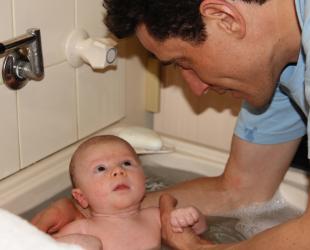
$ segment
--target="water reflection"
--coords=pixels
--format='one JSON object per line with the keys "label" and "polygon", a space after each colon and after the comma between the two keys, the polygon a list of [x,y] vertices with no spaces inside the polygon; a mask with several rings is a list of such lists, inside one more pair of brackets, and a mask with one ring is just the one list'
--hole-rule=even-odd
{"label": "water reflection", "polygon": [[214,243],[229,243],[238,242],[246,239],[246,237],[236,230],[236,225],[237,225],[239,221],[240,220],[236,218],[222,217],[209,217],[207,218],[208,226],[208,230],[203,234],[203,238],[205,238],[213,242]]}

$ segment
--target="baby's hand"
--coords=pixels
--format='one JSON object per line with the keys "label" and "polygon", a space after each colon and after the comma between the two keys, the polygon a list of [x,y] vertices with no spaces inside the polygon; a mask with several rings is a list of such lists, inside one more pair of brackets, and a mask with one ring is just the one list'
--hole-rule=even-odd
{"label": "baby's hand", "polygon": [[191,206],[188,207],[175,209],[171,213],[170,222],[172,226],[172,230],[175,232],[183,232],[183,228],[191,226],[197,234],[199,234],[206,230],[207,226],[206,227],[206,222],[204,217],[195,207]]}

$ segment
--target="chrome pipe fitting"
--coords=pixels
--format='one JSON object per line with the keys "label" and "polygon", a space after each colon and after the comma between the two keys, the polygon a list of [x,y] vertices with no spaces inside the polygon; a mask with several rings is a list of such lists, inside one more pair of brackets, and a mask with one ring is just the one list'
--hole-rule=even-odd
{"label": "chrome pipe fitting", "polygon": [[41,37],[39,29],[29,29],[25,34],[4,42],[0,43],[0,56],[5,54],[5,57],[2,69],[2,75],[4,83],[8,88],[16,90],[21,88],[25,86],[29,80],[33,80],[38,81],[42,80],[44,76],[44,67],[42,50],[41,43]]}

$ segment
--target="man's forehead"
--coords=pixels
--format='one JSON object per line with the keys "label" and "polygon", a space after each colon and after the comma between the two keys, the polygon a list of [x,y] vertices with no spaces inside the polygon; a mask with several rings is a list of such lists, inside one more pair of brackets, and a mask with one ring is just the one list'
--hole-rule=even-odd
{"label": "man's forehead", "polygon": [[184,42],[182,43],[181,39],[174,38],[170,38],[164,41],[159,41],[153,38],[145,26],[145,25],[142,24],[138,26],[136,33],[137,36],[142,45],[152,54],[160,60],[163,61],[169,61],[174,58],[183,56],[183,51],[182,46]]}

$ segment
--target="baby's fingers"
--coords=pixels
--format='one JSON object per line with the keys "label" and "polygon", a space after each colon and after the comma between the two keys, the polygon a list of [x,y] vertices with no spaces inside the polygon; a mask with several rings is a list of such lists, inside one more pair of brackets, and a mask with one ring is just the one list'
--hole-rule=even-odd
{"label": "baby's fingers", "polygon": [[171,218],[170,216],[171,225],[175,226],[176,227],[186,227],[192,225],[196,222],[196,220],[195,216],[191,214],[191,213],[188,209],[184,209],[180,208],[182,209],[177,209],[171,212]]}
{"label": "baby's fingers", "polygon": [[181,227],[175,227],[173,226],[171,227],[173,232],[176,233],[182,233],[183,232],[183,228]]}

